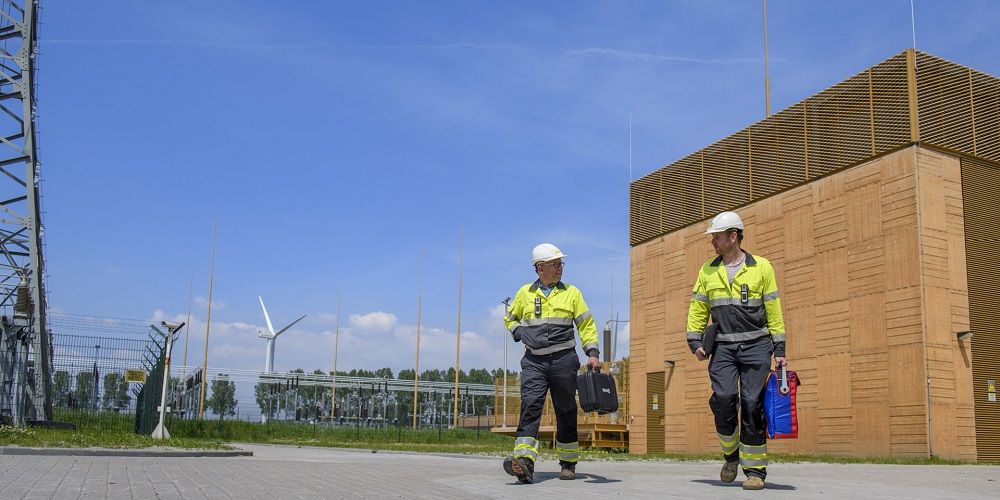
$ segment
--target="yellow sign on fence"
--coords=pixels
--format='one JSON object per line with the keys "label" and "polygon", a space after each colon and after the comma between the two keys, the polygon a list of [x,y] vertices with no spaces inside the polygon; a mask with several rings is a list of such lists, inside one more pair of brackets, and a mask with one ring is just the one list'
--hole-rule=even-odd
{"label": "yellow sign on fence", "polygon": [[146,383],[146,372],[143,370],[127,369],[125,373],[125,382],[131,382]]}

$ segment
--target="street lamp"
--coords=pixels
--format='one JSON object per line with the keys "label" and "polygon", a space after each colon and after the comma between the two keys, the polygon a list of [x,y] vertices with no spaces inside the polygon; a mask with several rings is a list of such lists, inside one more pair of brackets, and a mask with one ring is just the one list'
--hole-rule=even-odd
{"label": "street lamp", "polygon": [[159,410],[159,421],[151,436],[153,439],[163,439],[171,437],[165,426],[165,414],[167,410],[166,403],[166,396],[169,379],[170,360],[173,338],[177,332],[183,327],[185,323],[178,324],[162,321],[161,325],[167,328],[166,341],[166,348],[165,352],[161,392],[161,398]]}

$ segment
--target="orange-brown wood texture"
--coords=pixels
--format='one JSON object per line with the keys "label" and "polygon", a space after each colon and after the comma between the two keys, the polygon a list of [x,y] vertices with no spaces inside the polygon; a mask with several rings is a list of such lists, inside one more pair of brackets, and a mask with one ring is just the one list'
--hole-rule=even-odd
{"label": "orange-brown wood texture", "polygon": [[[786,326],[788,360],[803,382],[798,391],[799,439],[770,441],[770,452],[871,456],[933,456],[976,460],[975,416],[968,348],[956,340],[955,332],[969,329],[969,300],[964,239],[961,164],[957,157],[914,145],[737,209],[746,224],[744,249],[769,259],[775,266]],[[688,350],[685,339],[687,308],[696,271],[714,255],[702,222],[640,244],[632,249],[630,392],[637,398],[647,398],[649,374],[664,373],[665,403],[662,434],[665,452],[713,452],[719,450],[708,400],[710,393],[706,362],[698,362]],[[646,453],[649,426],[646,401],[631,402],[630,452]]]}

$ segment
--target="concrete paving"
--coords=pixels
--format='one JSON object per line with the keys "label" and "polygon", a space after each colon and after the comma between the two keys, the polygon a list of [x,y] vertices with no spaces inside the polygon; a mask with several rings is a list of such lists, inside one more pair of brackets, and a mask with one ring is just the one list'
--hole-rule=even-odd
{"label": "concrete paving", "polygon": [[717,480],[720,463],[651,461],[581,462],[576,481],[559,481],[557,462],[544,460],[537,465],[535,484],[522,485],[502,471],[500,457],[467,456],[285,446],[237,445],[253,453],[253,457],[213,458],[73,456],[0,456],[0,499],[77,498],[145,499],[154,498],[213,499],[368,498],[565,498],[883,498],[887,499],[1000,498],[1000,467],[982,465],[952,466],[851,465],[833,464],[773,464],[769,469],[769,480],[765,491],[743,491],[738,482],[726,485]]}

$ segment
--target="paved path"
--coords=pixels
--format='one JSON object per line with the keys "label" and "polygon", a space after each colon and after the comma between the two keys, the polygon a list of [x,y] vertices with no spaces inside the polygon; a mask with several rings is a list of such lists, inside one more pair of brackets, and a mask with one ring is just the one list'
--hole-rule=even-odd
{"label": "paved path", "polygon": [[558,465],[553,461],[541,462],[536,472],[537,484],[521,485],[502,471],[500,458],[384,452],[281,446],[239,445],[254,452],[254,457],[214,458],[90,457],[72,456],[0,456],[0,499],[85,498],[139,499],[168,498],[198,499],[383,498],[445,498],[452,500],[471,498],[699,498],[895,498],[899,499],[1000,498],[1000,466],[911,466],[889,465],[772,464],[767,491],[743,491],[737,482],[727,486],[717,480],[720,464],[705,462],[581,462],[577,481],[558,481]]}

